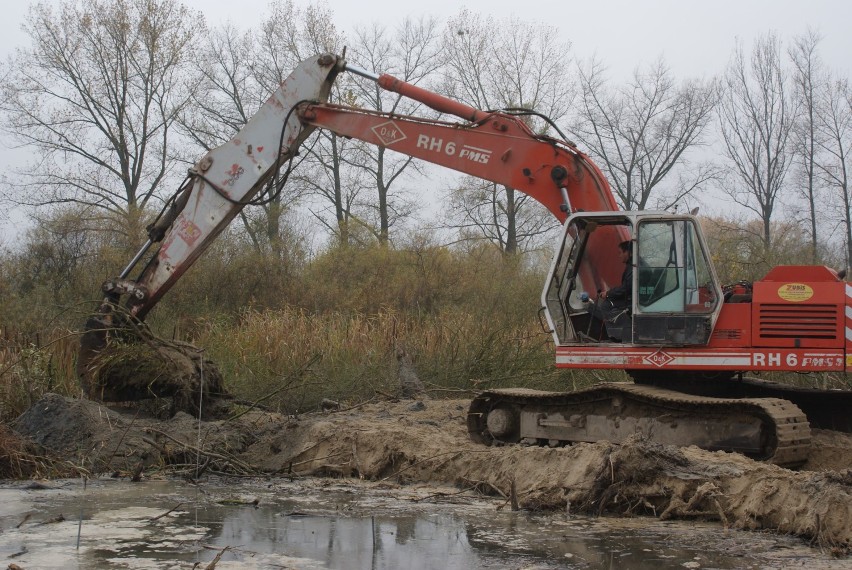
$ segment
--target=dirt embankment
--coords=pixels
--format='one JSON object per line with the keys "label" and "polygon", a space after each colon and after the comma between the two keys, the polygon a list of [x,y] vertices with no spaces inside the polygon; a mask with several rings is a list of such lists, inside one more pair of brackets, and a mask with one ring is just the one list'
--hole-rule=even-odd
{"label": "dirt embankment", "polygon": [[573,513],[613,513],[621,515],[712,519],[727,527],[770,530],[798,535],[815,544],[848,551],[852,544],[852,435],[815,430],[812,457],[802,469],[793,471],[757,462],[736,454],[662,446],[637,437],[619,446],[607,443],[581,444],[563,448],[485,447],[470,442],[464,426],[468,400],[438,400],[371,403],[353,409],[290,417],[253,411],[231,420],[201,422],[182,412],[167,420],[158,420],[132,409],[112,409],[97,403],[48,395],[15,422],[12,428],[47,451],[91,472],[130,474],[162,469],[190,474],[216,471],[249,475],[358,477],[373,480],[452,484],[506,497],[507,508],[568,510]]}

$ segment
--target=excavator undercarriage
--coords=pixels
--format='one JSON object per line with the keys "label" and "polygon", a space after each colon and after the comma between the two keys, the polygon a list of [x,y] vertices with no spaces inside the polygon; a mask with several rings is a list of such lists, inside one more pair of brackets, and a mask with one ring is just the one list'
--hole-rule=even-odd
{"label": "excavator undercarriage", "polygon": [[492,390],[480,394],[471,402],[467,423],[470,436],[477,442],[486,444],[519,443],[555,447],[578,442],[608,441],[618,443],[639,432],[657,443],[681,446],[695,445],[705,449],[738,452],[753,458],[788,467],[797,467],[807,460],[811,437],[808,419],[798,407],[788,401],[775,398],[727,399],[685,394],[650,386],[621,383],[609,383],[574,392],[557,393],[523,389]]}

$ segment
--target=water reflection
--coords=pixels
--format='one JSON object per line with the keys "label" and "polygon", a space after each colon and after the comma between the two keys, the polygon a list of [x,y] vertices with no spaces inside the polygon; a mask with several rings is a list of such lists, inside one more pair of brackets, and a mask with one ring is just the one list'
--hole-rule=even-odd
{"label": "water reflection", "polygon": [[[801,564],[803,552],[825,569],[832,565],[793,539],[720,530],[718,526],[643,520],[568,518],[558,514],[542,515],[496,511],[496,502],[480,500],[457,504],[419,502],[414,489],[364,491],[357,484],[330,486],[325,483],[242,483],[238,486],[215,482],[198,489],[177,481],[138,484],[97,480],[84,491],[79,483],[65,481],[48,490],[26,490],[18,484],[0,485],[0,557],[24,568],[192,568],[196,562],[203,567],[228,546],[215,570],[235,568],[455,569],[482,568],[589,568],[655,570],[670,568],[746,568],[783,567],[783,552],[779,560],[778,544],[783,544]],[[80,549],[75,548],[79,529]]]}
{"label": "water reflection", "polygon": [[265,553],[286,552],[291,556],[323,561],[332,568],[476,568],[482,558],[467,540],[467,531],[463,521],[452,515],[436,514],[413,517],[403,515],[394,519],[384,517],[296,516],[288,515],[268,509],[260,508],[250,511],[244,510],[238,513],[223,513],[221,530],[214,540],[217,545],[250,544],[252,550]]}

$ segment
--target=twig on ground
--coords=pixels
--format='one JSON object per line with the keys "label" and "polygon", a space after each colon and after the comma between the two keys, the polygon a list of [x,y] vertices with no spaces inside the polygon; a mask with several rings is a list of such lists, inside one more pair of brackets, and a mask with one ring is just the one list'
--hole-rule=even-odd
{"label": "twig on ground", "polygon": [[[126,428],[123,432],[111,454],[107,458],[103,460],[103,468],[106,468],[118,452],[119,447],[123,442],[127,434],[139,415],[140,410],[138,407],[135,414],[133,418],[128,424]],[[106,417],[109,418],[109,414],[107,412]]]}
{"label": "twig on ground", "polygon": [[165,447],[160,445],[156,442],[146,437],[141,437],[142,441],[147,444],[155,448],[164,458],[168,456],[168,453]]}
{"label": "twig on ground", "polygon": [[205,570],[215,570],[216,566],[221,559],[225,552],[232,548],[229,546],[224,547],[205,568]]}
{"label": "twig on ground", "polygon": [[465,388],[447,388],[431,387],[427,387],[425,392],[443,392],[455,394],[467,394],[465,395],[475,394],[482,391],[480,390],[471,389]]}
{"label": "twig on ground", "polygon": [[149,518],[150,523],[158,520],[166,516],[167,516],[174,511],[179,508],[185,503],[181,502],[180,502],[171,509],[164,513],[150,519]]}
{"label": "twig on ground", "polygon": [[378,389],[373,390],[378,394],[390,400],[399,400],[399,398],[397,395],[393,395],[391,394]]}
{"label": "twig on ground", "polygon": [[482,481],[467,479],[463,479],[463,480],[473,484],[473,488],[476,489],[480,485],[484,485],[488,487],[497,494],[503,498],[507,498],[505,493],[500,489],[491,483],[487,481]]}
{"label": "twig on ground", "polygon": [[230,454],[213,452],[200,449],[188,443],[182,441],[160,430],[153,428],[146,428],[145,431],[159,434],[168,439],[196,453],[228,462],[247,473],[255,473],[258,471],[251,467]]}
{"label": "twig on ground", "polygon": [[463,494],[467,492],[471,491],[475,489],[475,487],[468,487],[454,493],[437,492],[423,497],[410,499],[414,502],[418,502],[425,501],[432,498],[445,497],[451,497]]}
{"label": "twig on ground", "polygon": [[333,413],[337,413],[349,411],[357,409],[362,407],[370,403],[372,403],[376,400],[373,397],[367,400],[355,405],[345,408],[341,408],[333,411]]}

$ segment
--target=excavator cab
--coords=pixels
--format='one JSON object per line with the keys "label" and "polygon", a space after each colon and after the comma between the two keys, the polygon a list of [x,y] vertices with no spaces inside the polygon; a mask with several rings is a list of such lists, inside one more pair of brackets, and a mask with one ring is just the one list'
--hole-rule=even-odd
{"label": "excavator cab", "polygon": [[[558,346],[616,342],[645,346],[691,346],[707,344],[722,306],[722,293],[712,267],[698,222],[693,216],[668,214],[663,212],[603,212],[574,214],[566,220],[561,245],[555,255],[542,297],[543,309]],[[625,268],[618,258],[618,246],[625,241],[630,242],[632,273],[629,285],[631,293],[629,301],[617,307],[602,299],[601,293],[621,284]]]}

